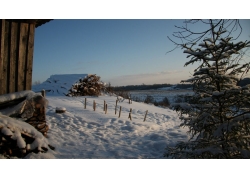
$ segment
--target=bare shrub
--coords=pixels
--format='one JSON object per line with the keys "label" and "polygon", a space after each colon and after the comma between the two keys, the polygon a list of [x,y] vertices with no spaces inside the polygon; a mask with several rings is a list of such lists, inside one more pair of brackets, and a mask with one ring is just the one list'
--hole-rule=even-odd
{"label": "bare shrub", "polygon": [[170,103],[167,97],[165,97],[162,101],[156,102],[158,101],[154,101],[154,105],[156,106],[169,107],[170,105]]}
{"label": "bare shrub", "polygon": [[115,91],[115,94],[118,96],[120,96],[124,98],[125,99],[129,99],[130,98],[130,94],[129,91],[126,91],[123,90],[119,91]]}
{"label": "bare shrub", "polygon": [[144,101],[144,103],[148,103],[146,104],[152,103],[153,104],[154,102],[154,98],[152,97],[153,96],[147,95]]}

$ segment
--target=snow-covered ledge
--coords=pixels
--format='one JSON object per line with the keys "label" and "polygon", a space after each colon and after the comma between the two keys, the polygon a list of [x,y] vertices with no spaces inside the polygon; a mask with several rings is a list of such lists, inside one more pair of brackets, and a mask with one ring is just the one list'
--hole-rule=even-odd
{"label": "snow-covered ledge", "polygon": [[36,93],[32,91],[28,90],[27,91],[23,91],[2,95],[0,97],[0,115],[3,115],[11,117],[17,118],[28,123],[34,127],[40,132],[44,134],[46,136],[48,129],[49,129],[47,124],[46,123],[46,107],[48,103],[48,101],[40,94],[42,93]]}
{"label": "snow-covered ledge", "polygon": [[0,96],[0,104],[2,104],[13,100],[20,99],[26,97],[32,96],[36,93],[30,90],[24,90],[26,91],[21,91],[7,94],[1,95]]}

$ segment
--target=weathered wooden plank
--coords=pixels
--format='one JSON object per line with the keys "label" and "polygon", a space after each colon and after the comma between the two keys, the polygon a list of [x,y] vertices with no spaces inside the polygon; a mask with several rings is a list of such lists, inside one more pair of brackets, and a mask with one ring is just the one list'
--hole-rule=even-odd
{"label": "weathered wooden plank", "polygon": [[1,101],[0,104],[0,110],[3,109],[7,108],[8,106],[8,108],[12,106],[16,105],[24,101],[27,97],[22,97],[17,99],[16,99],[6,102],[2,103]]}
{"label": "weathered wooden plank", "polygon": [[4,39],[5,33],[5,20],[0,20],[0,95],[4,94],[3,85],[3,80],[4,82],[3,75],[3,65],[4,49],[4,41],[5,37]]}
{"label": "weathered wooden plank", "polygon": [[26,72],[25,79],[26,79],[25,82],[26,82],[25,86],[25,90],[31,90],[32,82],[32,74],[33,60],[34,44],[34,38],[35,28],[35,24],[29,24],[29,32],[28,36],[27,51],[27,57],[26,70],[25,74]]}
{"label": "weathered wooden plank", "polygon": [[16,87],[15,79],[17,78],[16,75],[16,70],[18,59],[17,53],[18,47],[18,39],[17,41],[18,33],[18,23],[16,22],[11,22],[10,24],[11,28],[10,37],[10,58],[9,75],[9,93],[15,92],[16,88],[15,85]]}
{"label": "weathered wooden plank", "polygon": [[18,85],[17,89],[18,91],[25,90],[25,70],[26,56],[27,58],[26,53],[28,51],[26,51],[28,39],[28,26],[30,26],[26,23],[21,23],[20,26],[20,31],[19,46],[18,63],[18,70],[17,85]]}
{"label": "weathered wooden plank", "polygon": [[9,65],[9,44],[10,46],[9,41],[9,22],[7,21],[5,21],[5,28],[4,43],[3,60],[3,69],[2,74],[3,79],[2,86],[3,92],[4,94],[8,93],[8,88],[9,90],[8,83],[9,79],[8,75]]}

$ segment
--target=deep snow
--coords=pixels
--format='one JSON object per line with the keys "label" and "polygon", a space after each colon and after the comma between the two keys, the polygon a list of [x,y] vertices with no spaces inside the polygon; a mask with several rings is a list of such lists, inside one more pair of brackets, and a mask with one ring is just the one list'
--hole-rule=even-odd
{"label": "deep snow", "polygon": [[[3,178],[9,178],[9,174],[12,178],[27,178],[23,174],[28,172],[28,176],[38,179],[43,179],[46,177],[60,179],[69,179],[83,177],[89,179],[126,179],[130,178],[141,179],[154,179],[171,178],[185,179],[191,177],[195,179],[210,179],[214,177],[233,179],[246,176],[248,166],[242,161],[238,160],[237,167],[233,166],[229,163],[221,160],[204,160],[200,161],[197,167],[197,161],[191,160],[173,160],[161,161],[164,149],[167,145],[172,145],[181,140],[187,140],[187,129],[179,128],[180,121],[176,112],[166,109],[147,104],[134,102],[130,105],[127,99],[118,103],[117,111],[121,105],[122,107],[121,117],[118,119],[118,110],[116,115],[114,110],[115,106],[116,96],[87,97],[87,108],[84,109],[84,97],[69,97],[61,95],[57,92],[62,92],[59,85],[51,83],[51,86],[47,85],[45,86],[55,91],[45,94],[49,102],[46,115],[48,124],[50,128],[48,132],[48,143],[56,147],[55,152],[49,149],[47,153],[31,153],[24,158],[30,159],[51,159],[55,158],[60,159],[64,159],[64,161],[42,161],[38,160],[34,161],[15,161],[1,160],[0,166],[4,173]],[[67,113],[59,114],[55,113],[56,107],[64,107]],[[104,99],[107,102],[108,110],[106,115],[103,110],[103,103]],[[32,90],[37,92],[46,87],[38,85]],[[129,111],[132,107],[132,121],[128,119]],[[93,99],[97,104],[96,111],[93,111]],[[138,158],[154,158],[154,160],[138,160]],[[69,79],[75,83],[76,79],[71,76],[67,75]],[[143,122],[146,110],[148,110],[147,120]],[[83,161],[70,160],[71,158],[84,159]],[[211,169],[213,173],[207,174],[207,168]],[[189,172],[194,172],[196,176],[191,176]],[[135,158],[133,160],[121,160],[121,159]],[[58,82],[65,83],[70,87],[72,86],[66,82]],[[0,159],[5,158],[0,154]],[[220,173],[222,172],[231,172],[229,173]],[[106,158],[104,161],[100,160]]]}
{"label": "deep snow", "polygon": [[[152,105],[136,102],[129,103],[127,99],[118,102],[117,111],[115,115],[115,107],[117,96],[103,95],[98,97],[70,97],[62,95],[67,93],[66,88],[70,89],[71,85],[77,82],[77,80],[87,75],[83,74],[81,75],[53,75],[45,82],[39,85],[33,86],[33,91],[38,92],[43,89],[51,91],[46,93],[46,98],[49,102],[46,111],[46,118],[49,126],[48,137],[49,144],[55,147],[55,151],[50,150],[46,153],[38,153],[40,154],[31,153],[24,158],[35,158],[84,159],[137,159],[141,158],[146,159],[150,158],[157,159],[163,158],[164,148],[169,145],[174,145],[177,141],[188,140],[187,129],[179,127],[180,122],[177,113],[167,108],[163,108]],[[66,109],[66,113],[55,113],[56,109],[62,107]],[[104,106],[104,100],[107,105],[107,112],[105,115]],[[93,101],[96,101],[96,111],[93,110]],[[130,109],[132,108],[131,120],[128,118]],[[87,105],[85,110],[84,105],[85,98],[87,98]],[[121,112],[121,117],[118,118],[120,106],[122,107]],[[145,123],[144,121],[145,112],[148,111]]]}
{"label": "deep snow", "polygon": [[[187,139],[186,129],[179,128],[180,121],[176,113],[169,109],[165,109],[142,103],[134,102],[130,105],[127,100],[118,103],[117,112],[115,116],[115,106],[116,96],[107,96],[93,97],[87,97],[87,106],[84,110],[84,97],[49,96],[47,96],[49,103],[47,111],[47,119],[50,129],[48,132],[48,140],[51,145],[55,146],[56,150],[55,152],[50,152],[57,158],[85,158],[106,159],[115,158],[124,159],[131,158],[135,159],[140,158],[163,158],[164,148],[168,145],[172,145],[178,141]],[[66,113],[58,114],[54,112],[57,106],[62,106],[67,109]],[[107,114],[103,111],[104,99],[106,102],[108,107]],[[129,111],[132,107],[132,120],[128,120]],[[96,111],[93,110],[93,99],[97,103],[96,107]],[[122,106],[121,117],[118,118],[120,105]],[[145,122],[143,122],[146,110],[149,110]],[[34,154],[28,158],[35,158],[38,157]]]}

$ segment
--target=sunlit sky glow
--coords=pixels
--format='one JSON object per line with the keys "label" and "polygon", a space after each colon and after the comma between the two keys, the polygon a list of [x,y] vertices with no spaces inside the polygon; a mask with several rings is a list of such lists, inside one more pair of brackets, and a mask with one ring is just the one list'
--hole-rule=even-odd
{"label": "sunlit sky glow", "polygon": [[[185,62],[188,60],[182,50],[178,49],[170,53],[165,53],[174,48],[174,44],[168,40],[167,36],[171,37],[173,32],[177,30],[174,25],[182,26],[184,20],[172,20],[168,19],[160,20],[148,20],[143,19],[139,20],[132,19],[128,20],[116,19],[110,20],[81,19],[71,20],[73,19],[59,20],[55,19],[37,28],[35,34],[35,41],[33,69],[33,82],[38,80],[42,82],[46,80],[51,74],[82,74],[86,73],[99,75],[103,81],[108,82],[115,86],[126,85],[146,84],[169,83],[179,83],[181,80],[186,79],[192,74],[193,66],[184,67]],[[243,30],[242,37],[250,39],[250,31],[246,32],[246,28],[250,29],[250,20],[242,20],[242,24]]]}
{"label": "sunlit sky glow", "polygon": [[[198,65],[183,67],[188,60],[182,49],[177,49],[170,53],[165,53],[174,48],[173,43],[168,40],[167,36],[171,37],[173,32],[177,31],[174,25],[183,26],[183,18],[241,18],[240,13],[244,12],[245,7],[241,6],[241,11],[232,13],[220,11],[213,12],[209,17],[204,17],[204,9],[198,8],[199,4],[185,1],[171,2],[158,2],[153,4],[149,1],[140,2],[127,0],[126,3],[115,3],[109,0],[105,1],[93,1],[86,3],[82,6],[76,2],[69,4],[64,1],[60,4],[60,9],[57,3],[49,2],[50,6],[46,5],[47,0],[44,1],[39,8],[29,8],[25,12],[22,8],[22,13],[18,13],[22,18],[55,19],[35,29],[36,30],[33,61],[33,73],[32,82],[38,81],[43,82],[52,75],[57,74],[83,74],[87,73],[100,75],[102,81],[109,82],[113,85],[128,85],[166,83],[178,83],[182,80],[186,79],[192,75],[194,69]],[[246,20],[240,20],[243,30],[240,40],[250,40],[250,19]],[[2,19],[7,18],[17,18],[14,14],[4,8],[1,12]],[[225,10],[236,6],[216,1],[219,7],[222,3]],[[205,27],[194,25],[193,27],[196,31]],[[19,8],[22,4],[18,0],[15,7]],[[206,9],[213,7],[207,4]]]}

